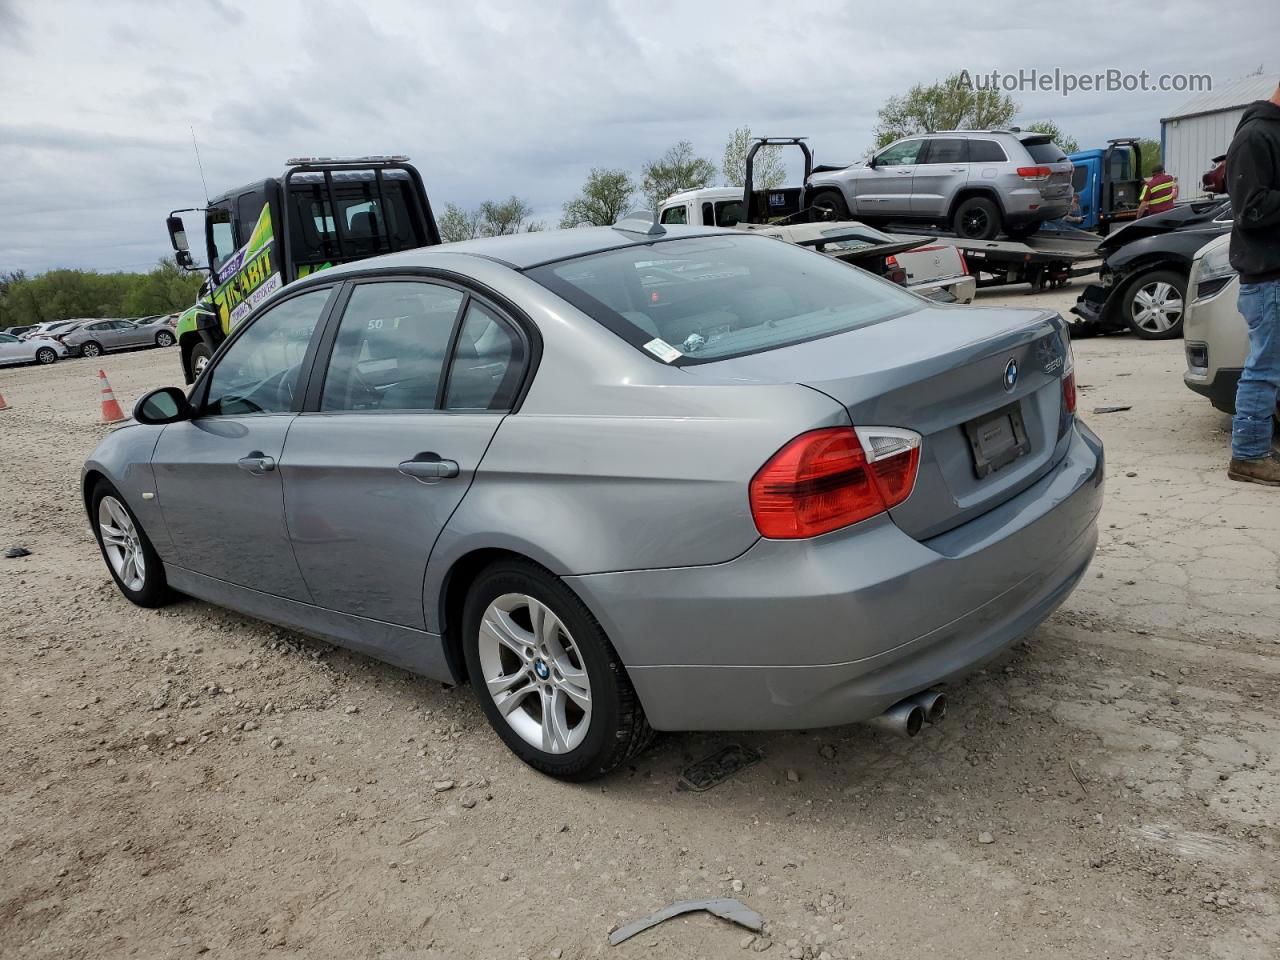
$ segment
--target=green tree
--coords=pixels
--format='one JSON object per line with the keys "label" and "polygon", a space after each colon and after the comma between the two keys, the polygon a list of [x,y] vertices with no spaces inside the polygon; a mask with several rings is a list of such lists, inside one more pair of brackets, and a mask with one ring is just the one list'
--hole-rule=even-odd
{"label": "green tree", "polygon": [[[746,177],[746,158],[753,141],[752,133],[748,125],[734,130],[724,148],[721,169],[725,184],[729,186],[744,186]],[[786,175],[781,146],[764,146],[756,153],[753,163],[753,188],[758,189],[772,189],[783,185]]]}
{"label": "green tree", "polygon": [[592,168],[578,196],[564,204],[560,227],[571,228],[583,223],[605,226],[613,225],[626,212],[637,188],[630,174],[626,170],[614,169]]}
{"label": "green tree", "polygon": [[713,162],[696,155],[691,143],[687,141],[680,141],[674,145],[659,159],[645,164],[641,171],[641,189],[651,209],[656,210],[666,198],[680,191],[705,187],[715,178],[717,170]]}
{"label": "green tree", "polygon": [[150,273],[99,273],[91,271],[57,269],[35,276],[9,274],[0,292],[0,327],[82,317],[138,316],[164,313],[184,308],[194,302],[202,280],[201,274],[182,272],[171,258],[165,258]]}
{"label": "green tree", "polygon": [[888,98],[878,112],[878,121],[875,131],[875,148],[879,148],[895,140],[914,134],[959,129],[992,129],[1009,127],[1019,108],[1012,97],[997,90],[978,90],[965,70],[927,86],[916,83],[903,95]]}
{"label": "green tree", "polygon": [[1066,154],[1078,153],[1079,147],[1078,141],[1064,132],[1055,122],[1048,120],[1034,122],[1022,129],[1048,135]]}
{"label": "green tree", "polygon": [[1161,145],[1159,141],[1154,139],[1144,138],[1137,141],[1141,155],[1141,176],[1146,179],[1153,175],[1153,168],[1162,162]]}
{"label": "green tree", "polygon": [[506,200],[482,202],[478,208],[468,211],[453,203],[448,203],[437,224],[443,240],[447,242],[541,230],[545,226],[539,222],[526,222],[533,211],[531,206],[521,199],[513,195]]}
{"label": "green tree", "polygon": [[443,242],[454,242],[471,239],[480,235],[479,231],[481,216],[479,211],[468,211],[451,202],[446,205],[444,214],[438,220],[438,227]]}
{"label": "green tree", "polygon": [[483,236],[499,236],[541,229],[541,224],[525,223],[532,213],[532,207],[521,199],[514,195],[503,201],[484,201],[480,207],[481,229]]}

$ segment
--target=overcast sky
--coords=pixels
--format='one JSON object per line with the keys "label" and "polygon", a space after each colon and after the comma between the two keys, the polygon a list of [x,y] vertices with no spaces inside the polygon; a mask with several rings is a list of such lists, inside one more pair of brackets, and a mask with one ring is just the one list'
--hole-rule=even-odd
{"label": "overcast sky", "polygon": [[[907,4],[584,0],[526,2],[287,2],[283,0],[167,2],[0,0],[0,271],[71,266],[106,270],[146,268],[169,250],[163,219],[171,208],[198,204],[204,198],[190,138],[195,127],[211,194],[282,170],[286,158],[301,154],[408,153],[421,169],[435,208],[518,194],[552,226],[591,166],[638,168],[681,138],[717,163],[731,130],[746,123],[758,134],[809,136],[820,163],[849,162],[864,155],[883,99],[957,70],[1130,71],[1209,73],[1219,87],[1260,67],[1280,73],[1280,3],[1273,1],[1011,4],[917,1]],[[1022,123],[1050,117],[1085,147],[1122,135],[1159,136],[1159,121],[1189,97],[1182,93],[1087,94],[1021,93]]]}

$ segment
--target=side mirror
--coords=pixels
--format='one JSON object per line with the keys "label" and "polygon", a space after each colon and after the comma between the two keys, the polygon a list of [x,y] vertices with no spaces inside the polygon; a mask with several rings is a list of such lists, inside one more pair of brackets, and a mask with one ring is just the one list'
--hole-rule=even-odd
{"label": "side mirror", "polygon": [[182,218],[177,216],[171,216],[166,219],[166,224],[173,249],[180,254],[187,254],[190,260],[189,247]]}
{"label": "side mirror", "polygon": [[193,411],[187,396],[183,390],[171,386],[155,390],[141,397],[134,406],[133,419],[140,424],[160,425],[184,421],[192,417]]}
{"label": "side mirror", "polygon": [[867,166],[873,169],[877,166],[878,160],[877,155],[872,155],[867,162]]}

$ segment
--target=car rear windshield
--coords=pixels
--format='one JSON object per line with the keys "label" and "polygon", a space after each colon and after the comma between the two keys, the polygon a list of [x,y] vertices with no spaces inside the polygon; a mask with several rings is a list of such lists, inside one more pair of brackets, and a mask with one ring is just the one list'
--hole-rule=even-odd
{"label": "car rear windshield", "polygon": [[779,240],[765,237],[714,235],[641,244],[532,268],[527,274],[636,347],[671,364],[684,365],[756,353],[840,333],[917,310],[921,303],[912,295],[857,268]]}
{"label": "car rear windshield", "polygon": [[1033,161],[1037,163],[1055,163],[1065,160],[1066,156],[1060,147],[1052,142],[1024,142],[1024,146]]}

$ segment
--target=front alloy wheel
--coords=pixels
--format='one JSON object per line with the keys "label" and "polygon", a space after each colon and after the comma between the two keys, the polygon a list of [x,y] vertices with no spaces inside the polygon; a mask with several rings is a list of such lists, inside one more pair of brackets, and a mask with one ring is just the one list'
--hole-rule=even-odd
{"label": "front alloy wheel", "polygon": [[566,754],[580,745],[591,723],[591,684],[574,639],[556,615],[542,602],[526,594],[512,593],[495,598],[484,612],[480,628],[479,657],[483,672],[482,679],[501,716],[525,742],[550,754]]}
{"label": "front alloy wheel", "polygon": [[146,581],[146,563],[137,529],[125,508],[114,496],[106,495],[100,500],[98,508],[98,527],[105,555],[112,570],[127,589],[140,592]]}

